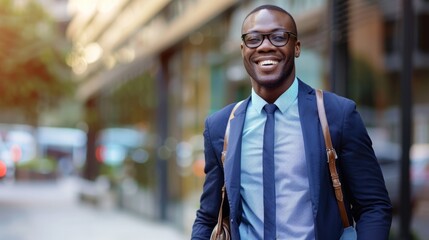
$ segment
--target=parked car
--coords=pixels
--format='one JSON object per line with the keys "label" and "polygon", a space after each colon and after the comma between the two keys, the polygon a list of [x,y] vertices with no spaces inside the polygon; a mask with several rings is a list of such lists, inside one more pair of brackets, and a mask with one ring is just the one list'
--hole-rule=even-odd
{"label": "parked car", "polygon": [[40,155],[41,157],[53,159],[58,165],[58,173],[62,175],[68,175],[78,173],[83,169],[86,158],[86,149],[87,139],[86,132],[80,129],[73,128],[51,127],[37,127],[37,139]]}
{"label": "parked car", "polygon": [[7,144],[12,155],[13,161],[17,163],[24,163],[29,161],[35,158],[37,154],[36,140],[31,130],[25,129],[12,129],[8,131],[8,132],[5,138],[5,143]]}
{"label": "parked car", "polygon": [[143,131],[135,128],[116,127],[118,128],[108,128],[101,130],[97,140],[96,156],[97,160],[109,166],[120,166],[124,162],[127,157],[137,162],[146,162],[148,154],[144,148],[147,144],[148,138],[147,133]]}
{"label": "parked car", "polygon": [[1,139],[0,140],[0,169],[1,167],[0,175],[0,179],[3,180],[13,180],[15,177],[15,162],[14,162],[12,154],[9,148],[5,142]]}
{"label": "parked car", "polygon": [[36,140],[34,136],[34,129],[32,126],[20,124],[0,124],[0,160],[6,168],[5,176],[2,178],[5,179],[14,180],[16,176],[17,167],[30,161],[37,156],[37,151]]}

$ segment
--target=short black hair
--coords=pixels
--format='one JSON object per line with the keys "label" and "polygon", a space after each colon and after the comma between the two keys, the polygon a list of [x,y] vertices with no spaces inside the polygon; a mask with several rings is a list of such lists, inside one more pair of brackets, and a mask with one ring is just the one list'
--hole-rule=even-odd
{"label": "short black hair", "polygon": [[248,17],[254,13],[264,9],[269,10],[278,11],[283,13],[289,16],[292,21],[293,25],[295,29],[293,29],[291,30],[296,32],[295,33],[298,37],[298,33],[296,23],[292,15],[288,12],[282,8],[275,5],[265,4],[266,5],[262,5],[255,8],[247,14],[243,21],[242,26],[243,28],[244,23]]}

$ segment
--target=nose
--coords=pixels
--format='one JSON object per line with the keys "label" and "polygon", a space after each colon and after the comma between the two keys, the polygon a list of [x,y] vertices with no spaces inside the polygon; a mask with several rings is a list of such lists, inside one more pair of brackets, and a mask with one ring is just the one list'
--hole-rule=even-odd
{"label": "nose", "polygon": [[259,49],[271,49],[275,47],[270,41],[267,35],[263,35],[262,43],[261,44],[258,48]]}

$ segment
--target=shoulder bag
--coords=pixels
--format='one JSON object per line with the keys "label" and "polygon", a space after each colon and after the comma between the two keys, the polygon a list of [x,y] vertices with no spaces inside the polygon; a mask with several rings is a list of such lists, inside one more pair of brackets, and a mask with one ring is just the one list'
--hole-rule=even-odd
{"label": "shoulder bag", "polygon": [[347,215],[343,198],[343,192],[342,194],[341,183],[337,171],[335,162],[337,158],[336,150],[333,147],[330,135],[328,123],[327,121],[323,98],[323,91],[319,89],[316,92],[318,112],[321,124],[325,142],[328,161],[329,169],[336,198],[337,201],[344,230],[340,240],[357,240],[357,234],[355,228],[351,226]]}

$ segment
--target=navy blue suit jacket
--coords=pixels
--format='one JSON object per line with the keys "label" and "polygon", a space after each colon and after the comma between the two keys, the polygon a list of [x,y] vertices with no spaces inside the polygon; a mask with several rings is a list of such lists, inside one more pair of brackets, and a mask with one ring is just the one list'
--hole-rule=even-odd
{"label": "navy blue suit jacket", "polygon": [[[371,142],[354,102],[326,91],[324,95],[325,107],[333,145],[338,154],[337,165],[342,184],[346,205],[351,207],[347,209],[350,220],[354,220],[359,240],[375,239],[380,240],[388,239],[392,215],[392,209],[382,174],[373,150]],[[242,133],[247,105],[249,98],[235,111],[235,117],[231,120],[228,150],[223,171],[221,155],[225,130],[228,118],[234,104],[228,106],[208,117],[206,121],[204,135],[205,159],[206,163],[205,168],[206,177],[200,202],[200,206],[192,230],[192,239],[209,239],[212,230],[216,223],[221,199],[221,188],[225,180],[228,198],[225,211],[229,212],[232,236],[233,240],[240,239],[238,230],[242,214],[240,187],[241,142]],[[330,178],[322,130],[319,120],[316,101],[315,90],[299,80],[298,106],[302,128],[309,179],[316,240],[335,240],[340,238],[343,229],[338,208]]]}

